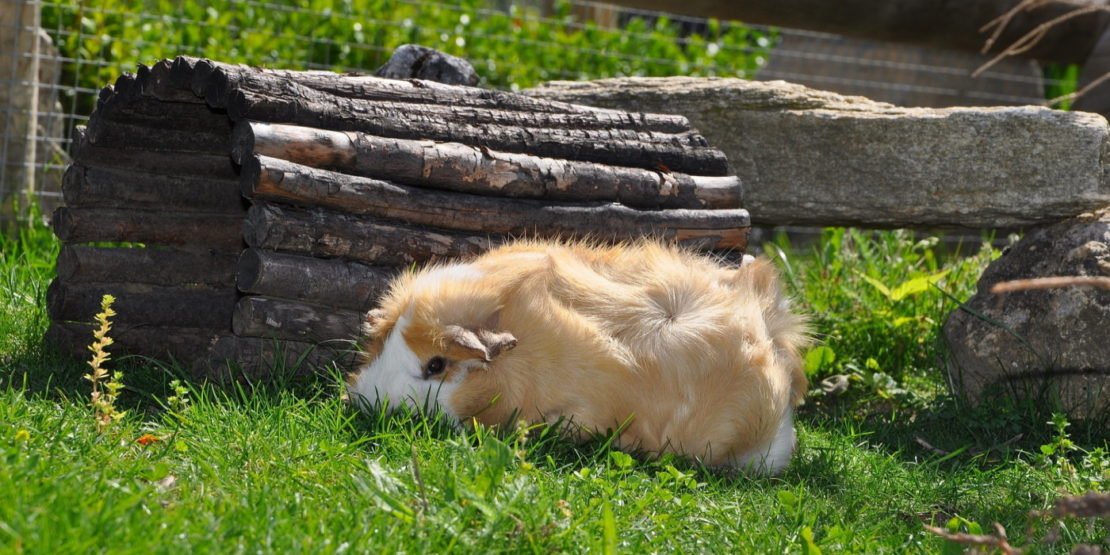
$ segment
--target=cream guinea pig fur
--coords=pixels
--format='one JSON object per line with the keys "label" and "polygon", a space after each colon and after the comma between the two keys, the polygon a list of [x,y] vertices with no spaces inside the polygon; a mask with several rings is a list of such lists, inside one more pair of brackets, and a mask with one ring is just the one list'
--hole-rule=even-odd
{"label": "cream guinea pig fur", "polygon": [[617,446],[657,454],[671,452],[698,459],[709,466],[729,466],[773,474],[787,465],[796,445],[792,414],[808,387],[799,355],[808,340],[803,318],[791,312],[772,264],[764,260],[749,261],[738,268],[726,268],[703,256],[646,240],[617,246],[559,242],[522,241],[500,247],[469,261],[435,266],[401,275],[366,321],[361,368],[347,380],[350,396],[365,407],[379,399],[394,408],[404,403],[420,408],[437,407],[458,421],[500,426],[514,418],[531,423],[569,421],[563,430],[579,439],[592,433],[620,429]]}

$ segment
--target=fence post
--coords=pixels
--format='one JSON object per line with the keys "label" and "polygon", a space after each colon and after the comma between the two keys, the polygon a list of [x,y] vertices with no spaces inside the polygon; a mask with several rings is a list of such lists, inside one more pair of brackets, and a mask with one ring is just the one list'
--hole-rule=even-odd
{"label": "fence post", "polygon": [[25,219],[35,191],[35,174],[37,126],[39,100],[38,95],[40,6],[37,0],[11,0],[0,3],[0,51],[8,50],[0,58],[0,80],[5,86],[0,88],[0,106],[4,106],[0,122],[0,226],[6,232],[10,232],[18,221]]}

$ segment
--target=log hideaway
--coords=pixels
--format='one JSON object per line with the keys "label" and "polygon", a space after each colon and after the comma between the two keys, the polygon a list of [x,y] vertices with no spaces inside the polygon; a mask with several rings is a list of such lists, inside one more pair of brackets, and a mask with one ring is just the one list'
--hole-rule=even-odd
{"label": "log hideaway", "polygon": [[173,358],[189,366],[199,379],[265,375],[276,364],[350,364],[361,321],[396,272],[415,265],[479,253],[510,237],[586,237],[615,241],[654,234],[698,249],[743,253],[751,220],[741,205],[741,187],[720,150],[711,147],[685,117],[600,109],[469,87],[316,71],[269,70],[180,56],[122,76],[103,90],[87,127],[76,130],[73,163],[63,179],[64,206],[53,215],[54,232],[64,244],[58,258],[57,277],[48,291],[49,339],[78,356],[85,356],[101,295],[116,296],[113,353]]}

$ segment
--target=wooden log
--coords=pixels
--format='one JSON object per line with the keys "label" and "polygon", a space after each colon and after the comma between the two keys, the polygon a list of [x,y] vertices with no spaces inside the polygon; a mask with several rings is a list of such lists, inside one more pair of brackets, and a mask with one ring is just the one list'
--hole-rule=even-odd
{"label": "wooden log", "polygon": [[56,278],[47,289],[47,314],[53,322],[92,322],[95,314],[99,312],[103,294],[112,294],[116,299],[113,308],[117,313],[113,320],[116,325],[123,327],[142,325],[226,329],[230,326],[238,294],[234,288],[170,287],[133,283],[69,283]]}
{"label": "wooden log", "polygon": [[320,306],[297,301],[257,296],[244,296],[237,303],[232,322],[232,328],[236,336],[295,340],[315,343],[333,340],[357,340],[365,313],[355,310]]}
{"label": "wooden log", "polygon": [[[191,85],[196,69],[196,65],[201,59],[188,56],[178,56],[172,61],[169,72],[169,82],[174,88],[188,90],[193,90]],[[204,95],[197,95],[202,97]]]}
{"label": "wooden log", "polygon": [[225,129],[199,130],[184,130],[162,127],[151,127],[138,124],[117,122],[98,117],[91,119],[86,132],[87,139],[95,145],[117,148],[136,148],[160,151],[227,155],[230,150],[230,127]]}
{"label": "wooden log", "polygon": [[257,201],[248,211],[248,216],[243,225],[244,238],[250,247],[306,254],[319,257],[342,257],[388,266],[406,266],[446,258],[454,258],[481,253],[496,243],[497,239],[456,233],[437,231],[364,217],[342,214],[320,209],[306,210]]}
{"label": "wooden log", "polygon": [[201,96],[194,94],[189,87],[179,87],[172,82],[171,77],[172,60],[162,60],[149,67],[140,64],[136,77],[143,94],[163,101],[174,102],[185,102],[199,104],[206,104],[205,99]]}
{"label": "wooden log", "polygon": [[191,370],[196,379],[224,382],[261,379],[277,375],[305,375],[317,372],[328,372],[334,365],[344,372],[354,369],[358,355],[349,342],[331,342],[320,345],[294,341],[227,336],[216,339],[206,355],[195,362]]}
{"label": "wooden log", "polygon": [[248,121],[240,121],[232,133],[232,158],[240,164],[249,163],[250,155],[261,154],[315,167],[414,185],[476,194],[575,201],[617,201],[629,206],[648,208],[735,208],[740,206],[741,184],[735,176],[714,177],[692,176],[686,174],[563,160],[489,150],[453,143],[384,138],[357,132],[342,132],[287,125]]}
{"label": "wooden log", "polygon": [[[406,102],[395,99],[382,99],[368,100],[328,94],[313,88],[286,82],[280,90],[264,81],[257,83],[252,79],[243,83],[242,88],[229,91],[226,101],[210,100],[214,106],[226,107],[230,113],[241,115],[248,109],[238,103],[241,98],[259,98],[272,102],[271,98],[296,97],[310,98],[323,105],[334,105],[353,112],[360,112],[378,117],[395,118],[402,113],[413,119],[480,125],[521,127],[557,130],[599,130],[617,134],[620,139],[668,143],[678,141],[685,145],[700,147],[708,146],[703,137],[687,125],[648,126],[641,123],[646,116],[638,117],[630,113],[588,111],[572,113],[515,111],[492,107],[480,107]],[[250,93],[255,96],[240,97],[240,92]],[[662,131],[653,127],[663,127],[671,130]],[[675,116],[658,116],[670,118]]]}
{"label": "wooden log", "polygon": [[384,293],[397,270],[393,268],[369,265],[342,259],[324,259],[256,249],[247,249],[240,255],[236,276],[237,287],[243,292],[277,298],[297,300],[320,305],[363,311],[372,308],[380,296]]}
{"label": "wooden log", "polygon": [[97,109],[103,105],[111,96],[115,94],[115,90],[113,85],[107,85],[101,89],[98,93],[97,102]]}
{"label": "wooden log", "polygon": [[235,90],[227,106],[229,117],[236,121],[244,119],[293,124],[343,131],[360,131],[383,137],[451,141],[509,152],[526,153],[546,157],[717,176],[728,175],[727,161],[721,151],[705,146],[704,138],[695,133],[671,134],[614,129],[608,130],[542,128],[531,124],[532,114],[521,111],[516,125],[471,123],[466,118],[465,109],[450,106],[451,117],[419,117],[371,102],[352,100],[289,84],[287,88],[295,88],[295,94],[269,95],[243,89]]}
{"label": "wooden log", "polygon": [[244,200],[240,193],[238,180],[164,175],[109,168],[87,168],[83,165],[72,164],[64,174],[62,188],[64,200],[70,207],[106,207],[217,213],[241,214],[245,211]]}
{"label": "wooden log", "polygon": [[218,179],[238,180],[238,172],[226,153],[212,154],[169,152],[139,148],[95,145],[87,140],[83,127],[79,127],[74,139],[74,145],[72,154],[74,163],[90,167],[122,168],[131,171],[168,175],[203,177]]}
{"label": "wooden log", "polygon": [[148,127],[169,129],[180,132],[194,132],[207,135],[228,133],[231,128],[231,123],[225,111],[212,108],[205,104],[182,102],[169,102],[141,94],[138,85],[134,85],[126,94],[118,93],[105,101],[91,116],[89,126],[94,130],[102,119]]}
{"label": "wooden log", "polygon": [[[645,211],[637,210],[615,203],[562,203],[522,199],[512,199],[430,190],[318,169],[270,157],[260,156],[243,165],[244,194],[256,200],[267,200],[307,206],[319,206],[354,214],[369,215],[419,225],[483,234],[502,234],[551,238],[589,236],[607,240],[618,240],[652,235],[669,238],[685,231],[720,230],[724,232],[750,226],[749,214],[743,209],[704,210],[676,209]],[[745,245],[721,243],[712,248],[741,248]]]}
{"label": "wooden log", "polygon": [[161,245],[184,245],[224,252],[230,251],[239,252],[242,248],[242,215],[230,214],[192,213],[105,208],[79,208],[61,207],[55,211],[51,221],[56,235],[61,241],[68,243],[109,242],[136,242]]}
{"label": "wooden log", "polygon": [[[110,330],[109,335],[113,340],[113,344],[106,349],[116,362],[126,355],[136,355],[191,364],[196,358],[206,352],[211,344],[221,335],[230,335],[230,330],[220,331],[208,328],[161,327],[141,326],[125,327],[116,325]],[[51,322],[44,339],[48,344],[52,344],[76,358],[86,360],[91,356],[88,347],[93,341],[92,333],[97,326],[86,324]]]}
{"label": "wooden log", "polygon": [[191,251],[172,249],[103,247],[74,245],[63,245],[57,259],[56,272],[59,279],[67,283],[110,282],[126,277],[129,282],[168,286],[173,285],[205,286],[217,288],[229,288],[234,286],[238,258],[233,254],[204,251]]}
{"label": "wooden log", "polygon": [[101,96],[98,100],[98,110],[104,106],[120,99],[134,97],[136,90],[136,75],[130,72],[124,72],[117,76],[116,80],[112,86],[111,94],[105,95],[102,89]]}
{"label": "wooden log", "polygon": [[234,91],[243,88],[264,92],[282,91],[290,81],[320,92],[353,99],[378,102],[396,102],[552,114],[571,114],[586,115],[605,123],[604,127],[673,133],[678,133],[690,130],[689,121],[681,115],[632,113],[553,101],[540,101],[526,96],[494,90],[446,85],[430,81],[386,79],[369,75],[341,74],[325,71],[267,70],[179,56],[173,63],[174,81],[183,86],[190,86],[196,94],[205,96],[212,106],[225,107]]}

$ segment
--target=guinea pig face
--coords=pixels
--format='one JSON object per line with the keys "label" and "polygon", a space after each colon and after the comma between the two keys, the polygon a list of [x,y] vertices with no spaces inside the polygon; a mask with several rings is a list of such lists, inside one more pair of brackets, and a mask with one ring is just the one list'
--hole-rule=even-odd
{"label": "guinea pig face", "polygon": [[516,339],[510,334],[478,329],[470,329],[454,324],[431,323],[415,316],[411,308],[391,324],[380,310],[370,311],[367,328],[369,338],[365,344],[367,363],[362,368],[350,387],[352,395],[364,403],[387,402],[392,409],[405,403],[417,409],[431,411],[437,408],[457,420],[465,417],[452,409],[450,399],[471,371],[486,371],[490,363],[501,353],[515,347]]}

